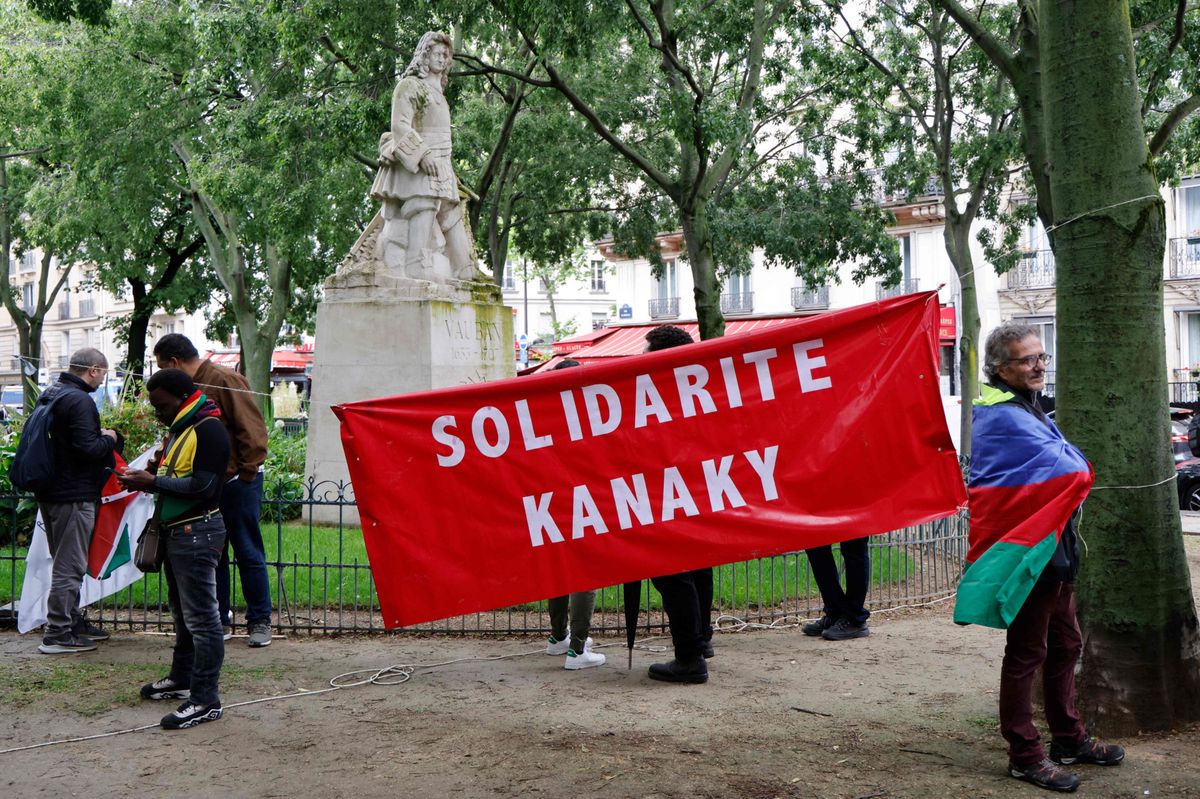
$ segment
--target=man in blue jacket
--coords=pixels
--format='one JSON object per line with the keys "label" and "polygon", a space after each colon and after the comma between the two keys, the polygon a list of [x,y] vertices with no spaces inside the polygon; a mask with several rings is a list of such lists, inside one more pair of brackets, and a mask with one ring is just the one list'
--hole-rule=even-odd
{"label": "man in blue jacket", "polygon": [[103,628],[88,622],[79,609],[80,590],[87,565],[88,551],[95,524],[98,502],[109,471],[115,465],[113,453],[119,446],[119,435],[113,430],[101,429],[97,406],[89,395],[102,385],[108,372],[108,363],[104,353],[87,347],[72,354],[68,369],[39,397],[39,403],[55,402],[50,428],[53,445],[55,478],[50,487],[35,493],[53,561],[51,586],[47,602],[47,621],[39,651],[46,654],[67,654],[95,649],[95,641],[108,639],[109,635]]}

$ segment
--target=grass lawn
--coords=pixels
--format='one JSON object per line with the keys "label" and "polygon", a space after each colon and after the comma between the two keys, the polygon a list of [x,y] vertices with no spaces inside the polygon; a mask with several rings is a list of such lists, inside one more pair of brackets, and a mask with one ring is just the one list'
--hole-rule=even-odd
{"label": "grass lawn", "polygon": [[[376,604],[361,528],[347,526],[340,537],[336,527],[265,523],[262,529],[271,582],[272,604],[279,609],[281,588],[288,605],[297,613],[308,607],[365,607]],[[808,572],[807,559],[803,554],[790,554],[719,566],[714,575],[715,601],[724,608],[779,604],[785,600],[815,596],[819,593]],[[872,586],[903,581],[915,572],[914,559],[900,548],[888,547],[871,550]],[[19,597],[24,573],[24,548],[0,548],[0,605]],[[138,608],[166,601],[165,584],[158,575],[139,581],[107,601]],[[597,599],[597,608],[609,610],[621,607],[621,586],[605,588]],[[661,608],[660,594],[647,583],[643,591],[642,607]],[[240,584],[235,575],[234,606],[245,608]],[[544,610],[544,601],[518,606],[525,610]]]}

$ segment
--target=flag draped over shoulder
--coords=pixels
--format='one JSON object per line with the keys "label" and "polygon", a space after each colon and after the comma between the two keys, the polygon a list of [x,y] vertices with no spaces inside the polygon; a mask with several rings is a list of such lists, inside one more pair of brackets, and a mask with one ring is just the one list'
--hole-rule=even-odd
{"label": "flag draped over shoulder", "polygon": [[1067,521],[1087,495],[1095,477],[1091,465],[1080,451],[1066,440],[1056,426],[1046,424],[1013,402],[1013,394],[985,385],[982,398],[974,404],[969,495],[970,521],[970,546],[967,559],[969,565],[958,590],[953,620],[1004,629],[1012,622],[1052,556]]}
{"label": "flag draped over shoulder", "polygon": [[[154,500],[151,494],[128,491],[121,487],[114,476],[110,476],[103,489],[94,532],[88,552],[88,567],[81,586],[80,607],[87,606],[120,591],[143,576],[131,559],[138,537],[153,512]],[[18,614],[18,632],[25,633],[41,627],[46,621],[47,601],[51,583],[53,563],[40,511],[35,522],[33,537],[26,558],[26,568]],[[128,465],[132,468],[145,469],[153,452],[152,447]],[[117,465],[120,469],[125,463],[117,456]]]}

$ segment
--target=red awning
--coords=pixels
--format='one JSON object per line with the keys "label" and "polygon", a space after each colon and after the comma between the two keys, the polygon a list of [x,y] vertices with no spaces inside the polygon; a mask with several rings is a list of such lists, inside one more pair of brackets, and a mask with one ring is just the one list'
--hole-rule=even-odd
{"label": "red awning", "polygon": [[590,345],[612,334],[618,328],[604,327],[581,333],[553,343],[553,350],[555,354],[568,354]]}
{"label": "red awning", "polygon": [[[290,369],[303,370],[314,361],[314,355],[310,352],[299,352],[291,350],[275,350],[272,356],[271,369]],[[211,353],[205,357],[212,362],[230,368],[237,368],[240,362],[240,353],[236,351],[222,351]]]}
{"label": "red awning", "polygon": [[[644,351],[646,333],[659,325],[655,324],[638,325],[604,328],[609,334],[590,345],[572,349],[569,353],[570,358],[585,363],[589,360],[637,355]],[[726,335],[735,335],[804,318],[800,315],[751,319],[726,320]],[[555,344],[556,356],[538,367],[522,371],[523,374],[548,370],[564,359]],[[699,341],[699,331],[697,322],[688,322],[675,325],[688,333],[695,341]]]}

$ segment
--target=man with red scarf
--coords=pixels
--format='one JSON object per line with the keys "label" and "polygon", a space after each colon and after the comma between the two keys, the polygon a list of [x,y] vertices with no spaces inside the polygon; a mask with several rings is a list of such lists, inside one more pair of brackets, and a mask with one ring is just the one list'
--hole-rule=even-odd
{"label": "man with red scarf", "polygon": [[156,475],[148,471],[128,469],[118,477],[130,489],[156,493],[166,547],[165,572],[176,637],[171,668],[167,676],[141,687],[141,696],[147,699],[185,699],[180,706],[160,720],[164,729],[183,729],[222,717],[217,684],[225,650],[216,592],[216,567],[225,545],[225,527],[218,507],[230,453],[230,438],[219,420],[220,412],[184,371],[166,368],[155,373],[145,384],[158,421],[169,429]]}

